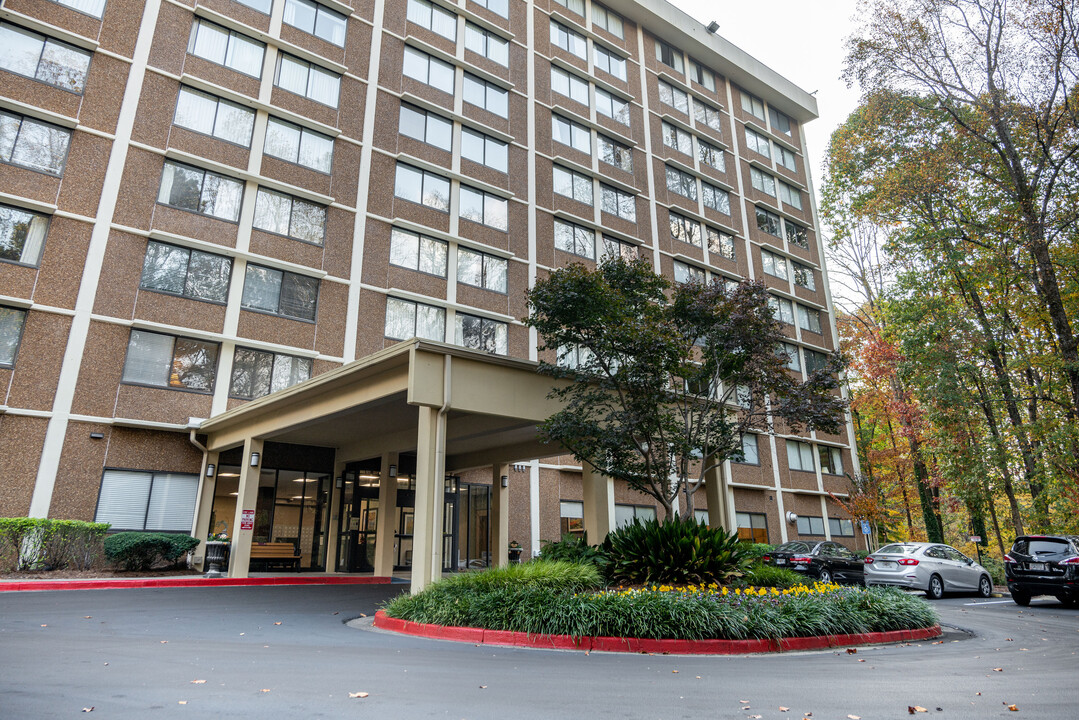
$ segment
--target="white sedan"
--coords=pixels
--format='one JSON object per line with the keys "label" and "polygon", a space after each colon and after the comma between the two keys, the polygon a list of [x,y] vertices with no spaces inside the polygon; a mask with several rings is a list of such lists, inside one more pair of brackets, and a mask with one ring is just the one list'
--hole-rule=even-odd
{"label": "white sedan", "polygon": [[982,597],[991,597],[994,586],[988,571],[982,566],[953,547],[937,543],[905,542],[890,544],[877,550],[865,559],[864,580],[866,585],[891,585],[914,589],[923,590],[929,599],[939,599],[947,592],[976,593]]}

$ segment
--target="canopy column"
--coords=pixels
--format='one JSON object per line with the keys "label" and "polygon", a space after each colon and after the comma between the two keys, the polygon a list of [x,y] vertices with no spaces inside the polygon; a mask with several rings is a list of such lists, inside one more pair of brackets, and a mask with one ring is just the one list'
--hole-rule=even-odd
{"label": "canopy column", "polygon": [[600,473],[588,463],[582,463],[583,517],[584,527],[588,543],[594,545],[602,543],[610,532],[615,529],[615,519],[613,479]]}
{"label": "canopy column", "polygon": [[416,479],[411,590],[413,594],[420,592],[429,584],[441,578],[443,559],[443,514],[445,491],[445,441],[446,418],[435,408],[421,405],[418,409]]}
{"label": "canopy column", "polygon": [[509,492],[508,488],[509,472],[509,464],[494,464],[492,468],[491,507],[492,520],[491,525],[492,565],[496,567],[505,567],[508,563],[509,523]]}
{"label": "canopy column", "polygon": [[253,520],[256,511],[263,449],[263,439],[248,437],[244,439],[235,515],[232,527],[232,538],[228,577],[248,578],[253,533],[253,528],[244,529],[243,524],[244,512],[247,511]]}
{"label": "canopy column", "polygon": [[714,456],[710,456],[708,461],[712,465],[705,473],[704,487],[708,510],[708,526],[730,532],[732,525],[729,515],[728,486],[726,480],[727,462],[715,464]]}
{"label": "canopy column", "polygon": [[[397,512],[397,480],[396,473],[400,456],[395,452],[382,453],[380,477],[378,515],[376,530],[376,553],[374,565],[374,575],[378,577],[392,577],[395,557],[395,532]],[[395,471],[390,473],[391,468]]]}
{"label": "canopy column", "polygon": [[[196,568],[201,571],[205,570],[206,541],[211,530],[210,523],[216,487],[216,481],[217,467],[219,463],[219,453],[215,452],[204,453],[200,486],[198,506],[193,534],[201,543],[194,553],[196,560]],[[209,468],[213,468],[212,474]]]}
{"label": "canopy column", "polygon": [[331,540],[327,544],[325,567],[327,573],[336,573],[341,540],[340,528],[341,520],[340,513],[345,513],[346,521],[351,509],[349,506],[343,506],[340,495],[345,492],[344,477],[347,463],[340,457],[340,453],[336,453],[335,457],[331,497],[329,527],[328,535]]}

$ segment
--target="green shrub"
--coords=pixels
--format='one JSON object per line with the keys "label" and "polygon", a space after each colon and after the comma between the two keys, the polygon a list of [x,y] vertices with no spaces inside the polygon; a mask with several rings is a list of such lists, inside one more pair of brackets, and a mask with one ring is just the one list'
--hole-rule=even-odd
{"label": "green shrub", "polygon": [[104,542],[104,550],[107,558],[118,564],[125,570],[148,570],[160,561],[174,564],[185,554],[195,548],[199,542],[196,538],[187,535],[164,533],[142,532],[122,532],[108,536]]}
{"label": "green shrub", "polygon": [[637,519],[610,533],[603,545],[604,558],[603,567],[608,581],[633,584],[644,583],[677,584],[722,583],[741,573],[747,562],[743,547],[736,535],[689,520],[671,518],[661,522],[651,518],[642,522]]}
{"label": "green shrub", "polygon": [[748,558],[752,560],[759,560],[766,554],[774,550],[776,546],[764,543],[743,543],[743,551]]}
{"label": "green shrub", "polygon": [[101,555],[103,537],[109,528],[109,524],[70,520],[62,520],[35,518],[0,518],[0,571],[14,571],[44,569],[49,570],[60,569],[71,566],[80,569],[88,569]]}
{"label": "green shrub", "polygon": [[735,583],[741,587],[773,587],[783,589],[805,584],[807,581],[805,576],[787,568],[783,568],[755,563],[748,568],[743,576]]}
{"label": "green shrub", "polygon": [[981,564],[989,573],[994,584],[999,585],[1006,585],[1006,580],[1003,562],[995,556],[987,555],[983,554]]}
{"label": "green shrub", "polygon": [[588,545],[586,535],[576,536],[566,532],[559,541],[545,541],[540,552],[540,558],[544,560],[591,564],[598,565],[602,563],[603,557],[602,550],[597,546]]}

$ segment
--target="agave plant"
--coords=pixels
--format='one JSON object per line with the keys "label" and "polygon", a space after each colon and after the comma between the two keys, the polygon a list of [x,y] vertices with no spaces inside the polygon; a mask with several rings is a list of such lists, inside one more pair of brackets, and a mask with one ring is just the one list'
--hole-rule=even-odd
{"label": "agave plant", "polygon": [[675,518],[662,521],[651,519],[642,522],[637,519],[609,534],[603,545],[605,573],[609,581],[634,584],[643,583],[676,584],[726,583],[729,579],[742,574],[750,559],[736,535],[692,521]]}

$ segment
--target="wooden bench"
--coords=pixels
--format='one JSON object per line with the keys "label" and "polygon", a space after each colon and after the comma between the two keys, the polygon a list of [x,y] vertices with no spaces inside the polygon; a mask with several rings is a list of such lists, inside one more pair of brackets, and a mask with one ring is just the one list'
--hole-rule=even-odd
{"label": "wooden bench", "polygon": [[295,545],[287,542],[252,543],[250,559],[252,565],[257,564],[263,567],[281,567],[286,569],[299,570],[301,558]]}

